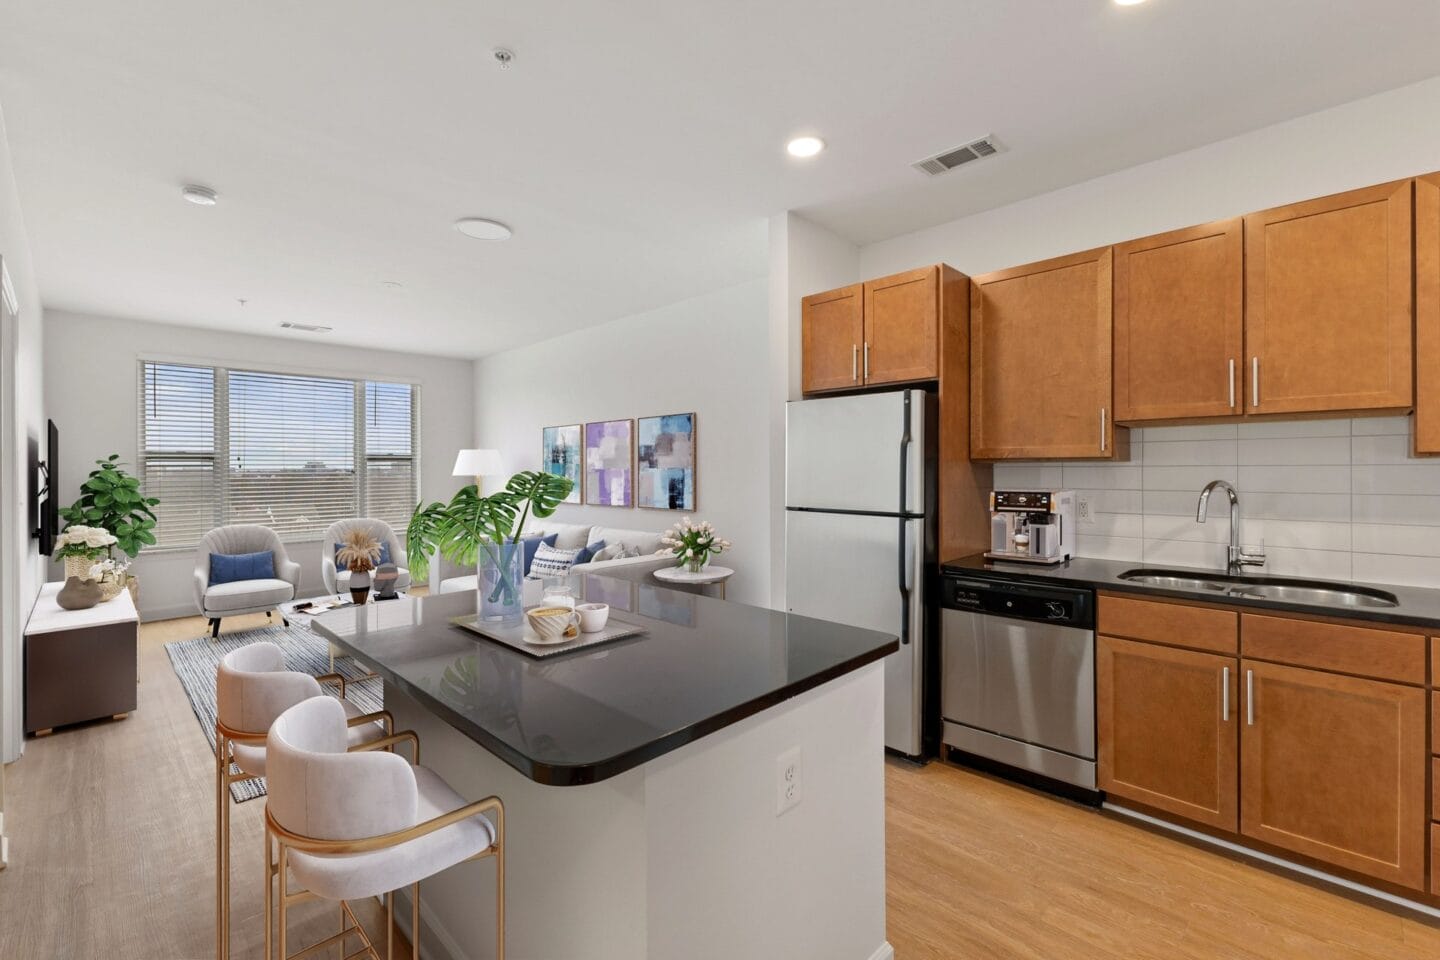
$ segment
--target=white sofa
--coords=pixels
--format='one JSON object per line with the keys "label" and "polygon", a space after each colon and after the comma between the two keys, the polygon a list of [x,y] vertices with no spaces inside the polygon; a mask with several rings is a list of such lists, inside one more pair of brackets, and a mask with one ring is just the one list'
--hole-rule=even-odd
{"label": "white sofa", "polygon": [[[667,552],[660,555],[660,534],[656,532],[582,524],[565,524],[546,519],[529,521],[522,536],[532,536],[538,533],[557,535],[555,546],[559,549],[578,549],[603,540],[608,547],[618,543],[640,550],[640,556],[613,560],[578,564],[572,568],[572,573],[622,573],[631,574],[644,572],[675,564],[675,557]],[[439,582],[439,593],[446,593],[475,590],[477,586],[477,576],[473,573],[467,576],[446,577]]]}

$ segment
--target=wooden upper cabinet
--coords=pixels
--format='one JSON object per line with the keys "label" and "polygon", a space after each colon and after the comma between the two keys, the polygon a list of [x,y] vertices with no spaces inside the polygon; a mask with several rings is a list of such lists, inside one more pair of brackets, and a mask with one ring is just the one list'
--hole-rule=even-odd
{"label": "wooden upper cabinet", "polygon": [[806,393],[853,388],[861,384],[860,355],[864,337],[862,284],[853,285],[804,297],[801,302],[802,340],[802,390]]}
{"label": "wooden upper cabinet", "polygon": [[1415,180],[1415,286],[1416,400],[1414,426],[1414,452],[1418,454],[1440,454],[1440,174],[1432,174]]}
{"label": "wooden upper cabinet", "polygon": [[1250,413],[1335,412],[1411,408],[1414,398],[1412,371],[1412,181],[1404,180],[1252,214],[1245,217],[1246,331],[1250,378],[1246,410]]}
{"label": "wooden upper cabinet", "polygon": [[1243,220],[1235,218],[1127,242],[1114,247],[1114,400],[1116,421],[1124,422],[1243,415]]}
{"label": "wooden upper cabinet", "polygon": [[1112,351],[1112,252],[1108,247],[975,277],[971,286],[972,362],[971,366],[972,456],[977,459],[1048,458],[1109,458],[1129,455],[1124,430],[1114,430],[1111,403]]}
{"label": "wooden upper cabinet", "polygon": [[1109,794],[1232,832],[1238,828],[1238,659],[1101,636],[1097,648],[1098,786]]}
{"label": "wooden upper cabinet", "polygon": [[932,266],[863,283],[864,325],[862,376],[866,385],[937,379],[939,371],[939,353],[940,267]]}
{"label": "wooden upper cabinet", "polygon": [[1415,889],[1424,889],[1425,875],[1427,749],[1425,691],[1419,688],[1242,659],[1242,703],[1241,832],[1246,836],[1375,878]]}

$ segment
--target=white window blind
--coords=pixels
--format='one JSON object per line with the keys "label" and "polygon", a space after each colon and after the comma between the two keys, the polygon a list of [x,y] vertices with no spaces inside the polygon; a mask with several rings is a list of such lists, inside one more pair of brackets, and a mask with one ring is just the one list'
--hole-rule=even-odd
{"label": "white window blind", "polygon": [[161,546],[191,546],[212,526],[229,523],[257,523],[273,528],[286,540],[316,539],[333,521],[359,515],[384,520],[402,533],[418,497],[417,390],[413,385],[143,361],[141,381],[142,454],[147,495],[160,498],[156,535]]}

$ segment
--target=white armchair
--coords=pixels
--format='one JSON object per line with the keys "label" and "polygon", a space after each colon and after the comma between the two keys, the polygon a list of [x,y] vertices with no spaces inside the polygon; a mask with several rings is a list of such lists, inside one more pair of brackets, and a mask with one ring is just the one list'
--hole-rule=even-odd
{"label": "white armchair", "polygon": [[355,518],[337,521],[326,530],[321,548],[322,564],[322,578],[328,593],[337,594],[347,591],[351,572],[337,570],[335,559],[336,544],[343,544],[347,536],[356,529],[363,530],[380,543],[388,545],[390,561],[397,565],[399,576],[394,588],[403,590],[411,584],[405,551],[395,531],[384,521],[366,518]]}
{"label": "white armchair", "polygon": [[[259,612],[269,612],[294,599],[299,588],[301,570],[299,564],[291,561],[279,536],[272,529],[259,525],[230,525],[213,529],[203,537],[197,549],[193,583],[195,601],[202,615],[209,620],[212,637],[218,638],[222,617]],[[270,551],[274,558],[274,577],[215,584],[210,583],[211,556],[215,554],[235,555]]]}

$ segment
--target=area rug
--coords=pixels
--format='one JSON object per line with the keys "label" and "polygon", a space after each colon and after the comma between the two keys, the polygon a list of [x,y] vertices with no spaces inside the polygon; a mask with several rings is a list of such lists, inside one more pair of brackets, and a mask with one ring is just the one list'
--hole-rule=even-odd
{"label": "area rug", "polygon": [[[274,642],[284,651],[288,669],[318,676],[331,672],[327,639],[294,622],[289,626],[272,626],[222,635],[217,642],[207,634],[196,639],[172,642],[165,645],[168,656],[213,752],[216,745],[216,673],[220,659],[230,651],[258,641]],[[335,672],[347,679],[347,699],[366,713],[383,709],[383,687],[380,678],[360,679],[367,671],[348,657],[335,659]],[[263,778],[237,782],[231,786],[232,795],[237,803],[263,796],[266,790]],[[321,689],[338,696],[335,684],[325,684]]]}

